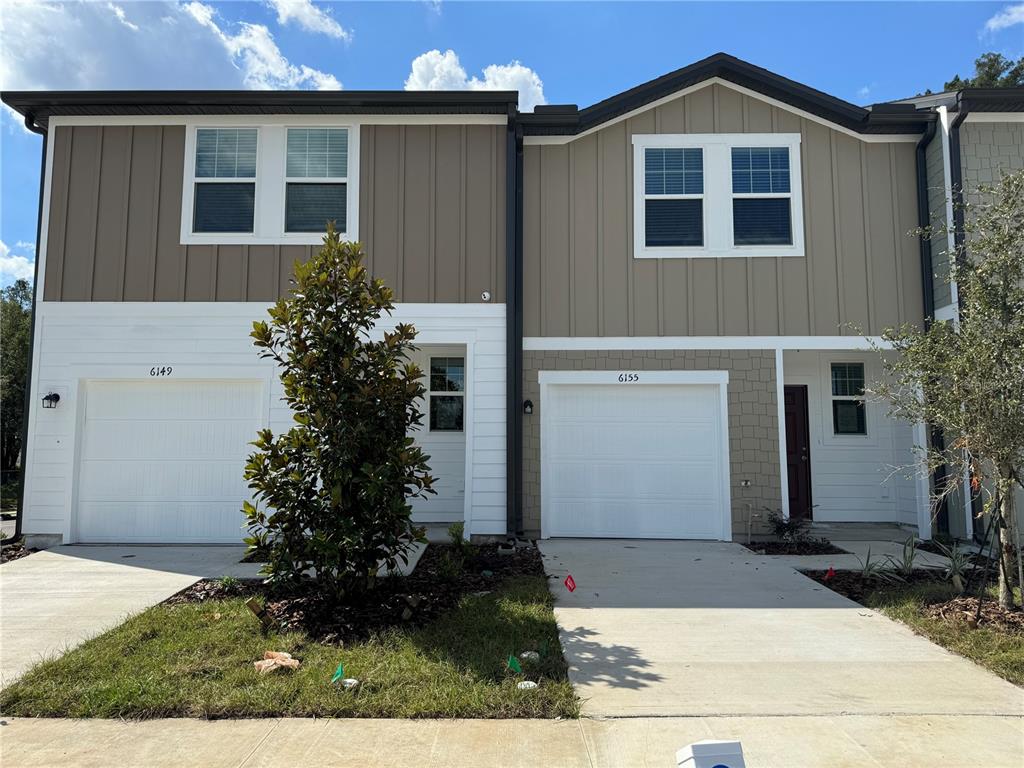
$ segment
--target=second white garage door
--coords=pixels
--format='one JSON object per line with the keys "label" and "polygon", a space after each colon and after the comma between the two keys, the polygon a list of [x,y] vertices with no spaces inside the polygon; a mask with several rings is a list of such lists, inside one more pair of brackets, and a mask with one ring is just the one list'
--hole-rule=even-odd
{"label": "second white garage door", "polygon": [[[542,527],[544,536],[651,538],[724,539],[730,538],[727,456],[723,406],[724,384],[625,383],[549,383],[542,394]],[[640,377],[658,380],[652,373]]]}
{"label": "second white garage door", "polygon": [[146,381],[91,381],[86,388],[85,412],[81,442],[77,502],[77,540],[84,542],[165,543],[240,543],[244,535],[242,502],[251,496],[241,473],[262,418],[261,383],[253,381]]}

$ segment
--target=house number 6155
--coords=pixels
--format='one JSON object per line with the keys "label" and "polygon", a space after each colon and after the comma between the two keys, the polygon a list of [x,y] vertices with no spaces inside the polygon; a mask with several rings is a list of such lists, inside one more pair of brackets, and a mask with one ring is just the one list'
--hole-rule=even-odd
{"label": "house number 6155", "polygon": [[639,375],[636,373],[620,373],[618,376],[618,381],[622,383],[634,383],[639,381]]}
{"label": "house number 6155", "polygon": [[161,376],[167,376],[171,375],[172,371],[172,367],[168,366],[154,366],[150,371],[150,375],[154,377]]}

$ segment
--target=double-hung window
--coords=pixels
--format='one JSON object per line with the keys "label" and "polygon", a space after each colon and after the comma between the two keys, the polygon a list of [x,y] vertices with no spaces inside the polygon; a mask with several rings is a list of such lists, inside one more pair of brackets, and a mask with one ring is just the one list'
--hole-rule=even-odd
{"label": "double-hung window", "polygon": [[461,432],[464,428],[465,385],[465,358],[450,356],[430,357],[429,394],[429,431],[434,432]]}
{"label": "double-hung window", "polygon": [[853,363],[833,362],[831,366],[831,390],[833,429],[834,435],[867,435],[864,389],[865,385],[864,363]]}
{"label": "double-hung window", "polygon": [[752,256],[804,256],[800,164],[800,134],[660,134],[634,136],[634,256],[638,258],[664,258]]}
{"label": "double-hung window", "polygon": [[198,233],[252,233],[254,228],[257,154],[257,128],[201,128],[196,131],[195,175],[192,231]]}
{"label": "double-hung window", "polygon": [[285,214],[285,232],[324,233],[329,220],[339,232],[347,232],[348,140],[348,130],[344,128],[288,128],[287,135]]}
{"label": "double-hung window", "polygon": [[358,240],[359,125],[318,116],[298,125],[284,117],[266,116],[249,120],[225,118],[219,125],[199,119],[186,129],[180,239],[181,244],[292,244],[319,245],[330,221],[343,240]]}

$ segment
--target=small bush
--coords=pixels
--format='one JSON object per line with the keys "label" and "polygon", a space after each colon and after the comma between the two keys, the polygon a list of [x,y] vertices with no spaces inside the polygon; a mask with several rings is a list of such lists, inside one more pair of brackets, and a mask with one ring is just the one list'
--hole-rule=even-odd
{"label": "small bush", "polygon": [[804,541],[809,538],[809,521],[804,518],[785,518],[780,510],[768,510],[768,521],[774,536],[781,541],[792,542]]}

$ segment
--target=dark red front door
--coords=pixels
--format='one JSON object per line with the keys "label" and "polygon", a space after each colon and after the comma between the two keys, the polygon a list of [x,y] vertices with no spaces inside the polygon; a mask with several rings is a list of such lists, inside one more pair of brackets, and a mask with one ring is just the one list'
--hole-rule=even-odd
{"label": "dark red front door", "polygon": [[786,385],[784,389],[785,407],[786,459],[787,464],[790,517],[796,519],[812,519],[810,450],[807,387]]}

